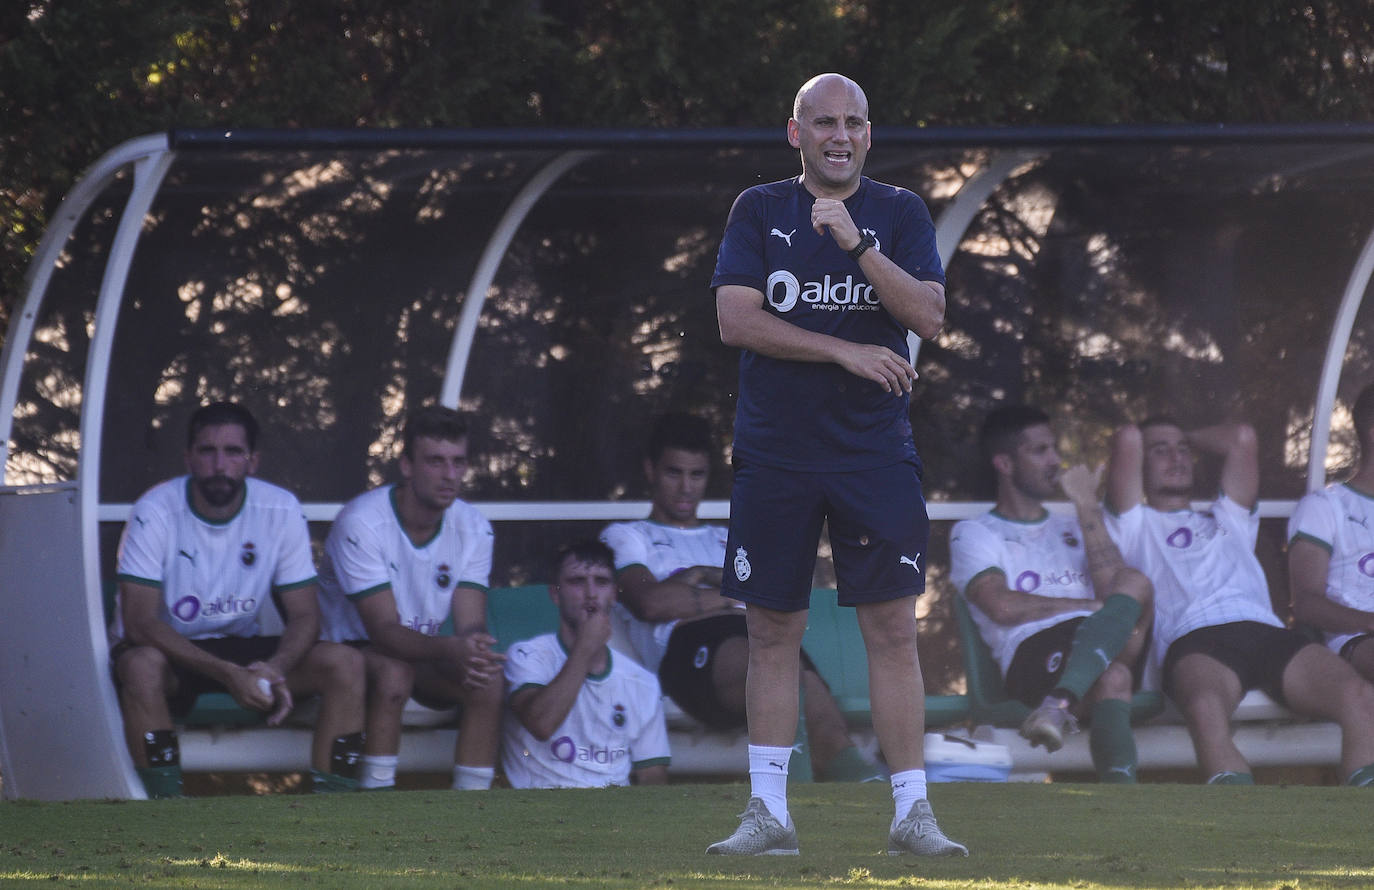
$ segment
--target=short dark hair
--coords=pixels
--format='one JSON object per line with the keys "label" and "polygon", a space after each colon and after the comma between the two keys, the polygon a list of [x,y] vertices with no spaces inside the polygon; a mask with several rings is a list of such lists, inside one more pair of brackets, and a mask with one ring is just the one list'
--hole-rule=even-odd
{"label": "short dark hair", "polygon": [[[1352,409],[1352,416],[1357,438],[1362,450],[1362,457],[1366,445],[1374,431],[1374,382],[1365,386],[1357,396]],[[1366,456],[1374,459],[1374,453]]]}
{"label": "short dark hair", "polygon": [[677,449],[692,453],[710,454],[714,444],[711,426],[703,417],[683,412],[674,412],[661,415],[652,426],[645,454],[651,462],[657,462],[667,449]]}
{"label": "short dark hair", "polygon": [[403,454],[408,457],[413,457],[415,443],[418,438],[425,437],[443,441],[458,441],[466,438],[468,434],[468,424],[463,415],[453,409],[436,405],[419,408],[409,414],[404,425],[403,434]]}
{"label": "short dark hair", "polygon": [[610,547],[598,539],[590,538],[582,538],[564,544],[557,549],[551,561],[550,583],[557,585],[564,562],[570,558],[579,563],[610,568],[614,573],[615,565],[615,557]]}
{"label": "short dark hair", "polygon": [[989,461],[997,454],[1009,454],[1015,451],[1021,434],[1031,427],[1050,424],[1050,418],[1044,411],[1036,407],[1022,404],[1012,404],[998,407],[986,417],[981,429],[979,440],[984,458]]}
{"label": "short dark hair", "polygon": [[192,414],[188,424],[187,435],[187,449],[191,448],[201,431],[210,427],[228,425],[239,425],[244,431],[250,451],[255,451],[259,429],[258,423],[249,410],[236,403],[227,401],[219,401],[200,407]]}

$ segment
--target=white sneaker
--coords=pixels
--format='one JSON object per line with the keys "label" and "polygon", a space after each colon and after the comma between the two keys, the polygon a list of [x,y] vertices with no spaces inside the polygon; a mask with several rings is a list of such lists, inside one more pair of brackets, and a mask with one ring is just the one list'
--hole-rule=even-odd
{"label": "white sneaker", "polygon": [[793,824],[782,825],[769,811],[761,798],[754,797],[749,800],[744,813],[740,814],[741,822],[739,827],[729,838],[708,846],[707,854],[730,855],[799,855],[797,835]]}
{"label": "white sneaker", "polygon": [[915,802],[907,816],[890,831],[888,855],[907,853],[930,856],[947,855],[969,856],[968,850],[965,846],[951,840],[943,834],[937,823],[928,800],[922,799]]}
{"label": "white sneaker", "polygon": [[1048,752],[1052,753],[1062,748],[1064,735],[1078,732],[1077,719],[1068,711],[1068,703],[1056,697],[1047,696],[1041,704],[1025,718],[1019,730],[1019,734],[1030,742],[1032,748],[1042,744]]}

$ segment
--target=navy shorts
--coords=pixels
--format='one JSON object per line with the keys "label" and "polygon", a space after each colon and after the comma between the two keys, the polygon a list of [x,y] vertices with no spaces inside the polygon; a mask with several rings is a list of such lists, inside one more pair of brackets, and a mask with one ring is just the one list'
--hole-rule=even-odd
{"label": "navy shorts", "polygon": [[1165,691],[1173,697],[1173,671],[1178,661],[1186,655],[1198,653],[1210,656],[1235,673],[1245,691],[1260,688],[1277,702],[1286,705],[1282,689],[1282,677],[1290,661],[1302,649],[1314,643],[1302,634],[1287,628],[1276,627],[1257,622],[1244,621],[1204,627],[1190,632],[1171,644],[1166,654],[1163,669]]}
{"label": "navy shorts", "polygon": [[870,470],[830,473],[793,471],[742,463],[735,468],[722,592],[727,596],[782,612],[808,609],[820,532],[827,521],[836,572],[839,604],[849,606],[897,599],[924,593],[929,522],[923,497],[919,461],[906,461]]}

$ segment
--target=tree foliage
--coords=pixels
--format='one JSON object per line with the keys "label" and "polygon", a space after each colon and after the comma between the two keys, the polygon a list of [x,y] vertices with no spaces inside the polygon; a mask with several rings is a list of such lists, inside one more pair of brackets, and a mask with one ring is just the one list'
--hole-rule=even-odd
{"label": "tree foliage", "polygon": [[188,3],[184,0],[17,0],[0,8],[0,215],[7,233],[0,257],[0,313],[14,300],[25,264],[57,201],[87,163],[126,137],[175,126],[541,126],[774,126],[801,80],[820,69],[846,70],[867,86],[878,125],[1363,120],[1374,114],[1374,4],[1367,0],[1295,4],[1280,0],[1052,0],[1038,4],[1016,0],[706,0],[691,4],[651,0],[525,0],[518,2],[427,0]]}

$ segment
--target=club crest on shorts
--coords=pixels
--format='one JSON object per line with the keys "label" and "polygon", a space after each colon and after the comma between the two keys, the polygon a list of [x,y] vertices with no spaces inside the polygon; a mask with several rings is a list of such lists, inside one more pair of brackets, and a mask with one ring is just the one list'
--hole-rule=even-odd
{"label": "club crest on shorts", "polygon": [[747,556],[746,549],[741,546],[737,548],[733,563],[733,568],[737,579],[742,582],[748,580],[752,573],[752,568]]}
{"label": "club crest on shorts", "polygon": [[1063,662],[1063,651],[1054,651],[1047,656],[1045,667],[1047,674],[1053,674],[1059,670]]}
{"label": "club crest on shorts", "polygon": [[701,669],[709,662],[710,652],[708,646],[702,644],[695,653],[693,660],[693,665],[695,669]]}

